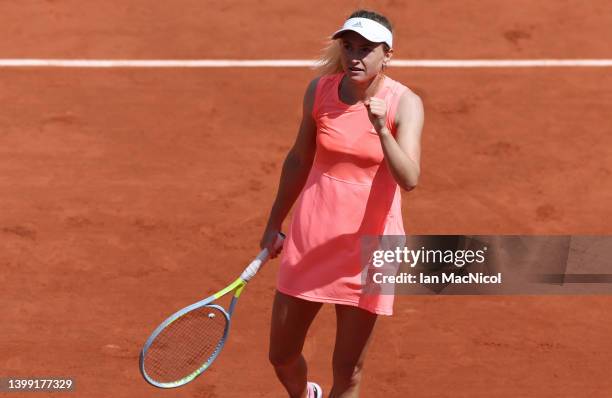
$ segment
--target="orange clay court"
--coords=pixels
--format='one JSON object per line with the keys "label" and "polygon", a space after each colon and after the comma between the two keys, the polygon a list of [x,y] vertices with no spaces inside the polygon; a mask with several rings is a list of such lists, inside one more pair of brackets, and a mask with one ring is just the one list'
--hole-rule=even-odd
{"label": "orange clay court", "polygon": [[[278,260],[271,261],[247,288],[236,311],[228,345],[210,370],[189,386],[170,391],[160,391],[143,382],[138,370],[138,353],[147,336],[166,315],[228,284],[258,251],[258,244],[277,185],[282,162],[297,132],[303,91],[314,73],[306,68],[87,69],[43,68],[0,68],[0,257],[2,296],[0,376],[72,376],[76,381],[75,397],[283,397],[284,392],[267,361],[269,321]],[[403,197],[405,225],[408,234],[611,234],[612,196],[612,77],[611,68],[391,68],[388,75],[412,88],[425,102],[421,185]],[[396,26],[396,59],[603,59],[611,57],[612,6],[608,0],[576,1],[338,1],[291,2],[278,0],[221,2],[182,0],[172,2],[48,0],[0,3],[0,58],[123,59],[315,59],[325,39],[355,7],[373,8],[389,16]],[[398,296],[393,318],[381,317],[368,358],[361,396],[430,398],[609,397],[612,392],[610,373],[612,321],[610,296]],[[311,329],[305,348],[312,379],[330,387],[334,308],[325,306]],[[64,397],[71,393],[47,393],[51,397]]]}

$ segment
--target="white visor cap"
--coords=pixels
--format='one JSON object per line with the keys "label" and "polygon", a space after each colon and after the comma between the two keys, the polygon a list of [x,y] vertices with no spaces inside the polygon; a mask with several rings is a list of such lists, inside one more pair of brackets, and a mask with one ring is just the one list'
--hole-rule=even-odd
{"label": "white visor cap", "polygon": [[392,49],[392,34],[390,30],[383,25],[375,21],[368,18],[357,18],[351,18],[346,21],[341,29],[337,31],[333,34],[332,39],[336,39],[343,33],[347,31],[353,31],[359,34],[366,39],[375,43],[385,43]]}

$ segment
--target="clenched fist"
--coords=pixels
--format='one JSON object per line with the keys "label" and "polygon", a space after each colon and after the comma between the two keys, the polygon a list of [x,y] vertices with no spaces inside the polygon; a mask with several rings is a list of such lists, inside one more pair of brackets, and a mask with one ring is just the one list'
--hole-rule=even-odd
{"label": "clenched fist", "polygon": [[363,102],[368,111],[369,118],[377,133],[381,134],[386,127],[386,122],[387,106],[384,100],[379,98],[371,97]]}

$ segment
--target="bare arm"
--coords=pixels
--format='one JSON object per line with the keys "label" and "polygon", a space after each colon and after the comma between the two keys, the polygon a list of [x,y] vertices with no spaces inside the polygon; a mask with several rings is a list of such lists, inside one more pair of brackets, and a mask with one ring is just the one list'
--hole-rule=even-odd
{"label": "bare arm", "polygon": [[[312,112],[316,87],[318,78],[310,83],[305,93],[303,103],[303,113],[297,137],[292,147],[288,153],[283,164],[277,195],[269,215],[267,225],[260,243],[261,248],[267,247],[270,251],[276,235],[280,230],[283,222],[304,186],[312,165],[316,148],[316,124],[312,116]],[[272,257],[276,256],[279,252],[273,252]]]}
{"label": "bare arm", "polygon": [[402,95],[398,105],[395,122],[397,127],[397,133],[395,138],[384,124],[384,116],[386,112],[386,105],[382,100],[372,101],[371,110],[371,118],[378,132],[385,158],[391,173],[398,184],[403,189],[409,191],[417,185],[420,173],[421,134],[424,123],[424,114],[422,100],[415,94],[409,91]]}

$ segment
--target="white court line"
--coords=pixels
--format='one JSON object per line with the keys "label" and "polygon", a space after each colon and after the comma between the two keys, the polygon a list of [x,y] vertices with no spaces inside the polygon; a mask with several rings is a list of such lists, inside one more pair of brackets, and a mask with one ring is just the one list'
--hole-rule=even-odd
{"label": "white court line", "polygon": [[[0,59],[0,68],[15,67],[41,67],[64,68],[213,68],[236,67],[314,67],[315,61],[311,60],[232,60],[228,59],[208,60],[128,60],[82,59]],[[441,68],[468,68],[525,67],[612,67],[612,59],[541,59],[507,60],[480,59],[468,60],[408,60],[398,59],[391,61],[391,66],[396,67]]]}

